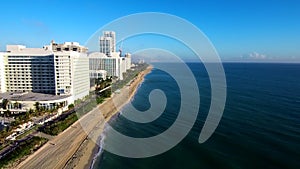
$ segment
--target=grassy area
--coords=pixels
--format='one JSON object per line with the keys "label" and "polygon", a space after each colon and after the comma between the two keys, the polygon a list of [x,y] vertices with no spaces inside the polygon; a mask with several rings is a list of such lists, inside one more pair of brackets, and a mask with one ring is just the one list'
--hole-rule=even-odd
{"label": "grassy area", "polygon": [[46,126],[42,128],[41,127],[41,131],[47,134],[52,135],[58,135],[59,133],[63,131],[71,125],[76,121],[78,120],[78,118],[76,114],[77,113],[72,113],[70,114],[64,118],[59,121],[56,122]]}
{"label": "grassy area", "polygon": [[10,126],[6,126],[1,132],[0,130],[0,150],[2,146],[2,145],[6,143],[4,142],[8,142],[4,139],[7,137],[11,134],[12,134],[12,129],[14,129]]}
{"label": "grassy area", "polygon": [[74,112],[64,117],[62,117],[56,121],[50,123],[44,127],[40,128],[40,131],[50,135],[57,135],[66,129],[79,119],[80,117],[89,112],[94,108],[97,106],[96,100],[91,99],[89,102],[79,108]]}
{"label": "grassy area", "polygon": [[88,103],[85,104],[87,105],[82,106],[76,110],[77,117],[78,115],[79,117],[79,118],[90,111],[97,106],[97,103],[95,99],[90,99]]}
{"label": "grassy area", "polygon": [[20,144],[17,148],[1,159],[0,160],[0,168],[2,168],[10,164],[23,157],[31,154],[48,141],[47,140],[47,139],[39,137],[34,137],[21,143]]}
{"label": "grassy area", "polygon": [[27,130],[22,134],[15,138],[17,139],[17,140],[22,138],[36,131],[40,125],[37,125],[35,126],[29,130]]}
{"label": "grassy area", "polygon": [[112,86],[112,90],[113,92],[117,90],[118,89],[120,89],[128,83],[134,78],[142,71],[146,69],[149,65],[145,63],[146,64],[139,64],[136,68],[135,66],[134,70],[129,70],[125,73],[123,75],[123,80],[119,80],[113,83]]}

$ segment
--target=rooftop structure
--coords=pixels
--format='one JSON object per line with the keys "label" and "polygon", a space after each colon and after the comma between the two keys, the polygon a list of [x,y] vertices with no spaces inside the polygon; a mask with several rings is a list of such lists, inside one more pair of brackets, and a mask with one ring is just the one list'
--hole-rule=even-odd
{"label": "rooftop structure", "polygon": [[76,42],[65,42],[62,44],[58,44],[53,41],[52,40],[49,46],[44,46],[45,49],[49,49],[55,52],[64,51],[72,51],[82,53],[86,53],[88,50],[89,49],[85,47],[78,44],[80,43]]}

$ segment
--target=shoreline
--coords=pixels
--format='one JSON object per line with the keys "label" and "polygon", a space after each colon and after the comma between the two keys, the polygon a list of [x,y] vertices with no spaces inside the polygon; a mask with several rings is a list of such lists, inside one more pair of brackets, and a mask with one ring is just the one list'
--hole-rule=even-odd
{"label": "shoreline", "polygon": [[120,93],[114,94],[92,110],[88,113],[83,116],[77,121],[64,131],[50,140],[43,146],[19,164],[18,164],[16,168],[47,168],[51,169],[56,168],[88,168],[91,164],[95,154],[95,148],[97,148],[97,144],[95,142],[98,138],[104,131],[104,126],[113,116],[117,114],[122,107],[130,101],[136,92],[139,85],[144,81],[144,76],[151,72],[153,67],[150,64],[146,69],[142,71],[131,81],[129,86],[127,85],[120,89]]}
{"label": "shoreline", "polygon": [[[100,146],[98,145],[102,138],[101,138],[105,128],[104,128],[106,123],[110,121],[111,119],[119,114],[121,109],[132,100],[132,99],[139,87],[143,82],[144,80],[144,76],[151,72],[153,68],[152,66],[148,66],[145,70],[139,73],[138,76],[133,79],[129,82],[130,84],[129,86],[125,86],[122,88],[120,93],[124,94],[125,93],[124,89],[128,88],[129,90],[128,97],[124,102],[119,105],[117,105],[115,110],[110,113],[108,113],[108,116],[104,117],[105,123],[95,136],[98,138],[89,138],[94,136],[87,136],[87,137],[83,142],[78,149],[68,161],[64,167],[66,169],[82,169],[82,168],[86,169],[90,169],[91,165],[95,163],[96,158],[99,157],[99,153],[102,153],[99,151],[102,151]],[[114,96],[113,96],[108,100],[113,99]],[[94,129],[90,132],[92,133]],[[98,144],[95,143],[96,140]]]}

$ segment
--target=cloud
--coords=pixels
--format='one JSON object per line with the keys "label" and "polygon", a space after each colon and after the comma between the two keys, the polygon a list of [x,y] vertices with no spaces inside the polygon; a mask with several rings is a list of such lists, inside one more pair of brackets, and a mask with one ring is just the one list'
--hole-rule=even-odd
{"label": "cloud", "polygon": [[248,53],[249,57],[247,58],[254,59],[265,59],[268,57],[264,54],[262,54],[255,52],[253,52],[249,54]]}
{"label": "cloud", "polygon": [[241,59],[246,60],[263,60],[268,59],[267,55],[266,54],[262,54],[257,52],[250,52],[252,53],[246,54],[241,56]]}

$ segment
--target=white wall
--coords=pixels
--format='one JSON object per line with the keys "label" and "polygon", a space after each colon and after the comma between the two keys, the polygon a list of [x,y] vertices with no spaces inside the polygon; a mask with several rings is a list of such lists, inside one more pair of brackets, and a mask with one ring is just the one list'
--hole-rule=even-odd
{"label": "white wall", "polygon": [[4,53],[0,53],[0,92],[3,93],[6,91],[5,86],[6,88],[5,83],[5,79],[4,68],[5,70],[4,63],[4,56],[3,58]]}
{"label": "white wall", "polygon": [[83,98],[83,97],[88,95],[89,94],[90,86],[89,67],[89,58],[88,58],[86,53],[75,53],[71,55],[72,63],[71,65],[72,69],[72,94],[74,98],[74,100]]}

